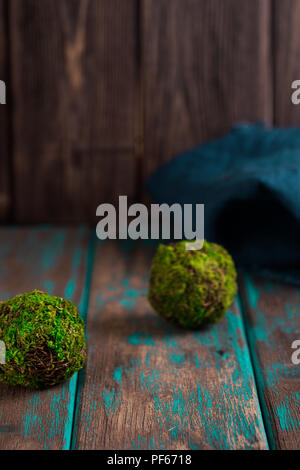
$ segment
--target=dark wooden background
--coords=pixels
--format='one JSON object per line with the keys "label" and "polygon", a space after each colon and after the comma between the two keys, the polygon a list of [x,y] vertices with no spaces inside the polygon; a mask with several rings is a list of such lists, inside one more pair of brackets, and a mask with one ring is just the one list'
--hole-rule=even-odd
{"label": "dark wooden background", "polygon": [[45,222],[82,222],[94,220],[96,207],[102,202],[112,202],[122,193],[134,200],[141,200],[144,196],[144,181],[153,170],[179,152],[217,136],[238,121],[265,121],[272,125],[300,125],[300,108],[291,104],[291,81],[300,78],[300,0],[0,0],[0,79],[6,80],[8,92],[7,104],[0,107],[0,219],[4,222],[30,223]]}

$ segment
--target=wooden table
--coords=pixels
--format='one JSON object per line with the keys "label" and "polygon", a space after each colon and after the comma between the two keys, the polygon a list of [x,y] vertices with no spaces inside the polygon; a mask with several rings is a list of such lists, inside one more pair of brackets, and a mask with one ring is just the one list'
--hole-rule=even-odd
{"label": "wooden table", "polygon": [[67,229],[43,227],[39,228],[1,228],[0,233],[0,297],[4,299],[36,288],[71,299],[76,303],[87,323],[88,355],[85,369],[61,386],[38,392],[0,385],[0,449],[300,449],[300,366],[292,363],[292,342],[300,337],[300,289],[248,277],[241,279],[239,296],[221,323],[201,331],[184,331],[166,323],[153,312],[146,299],[148,274],[153,248],[150,243],[122,242],[98,242],[93,231],[85,227]]}

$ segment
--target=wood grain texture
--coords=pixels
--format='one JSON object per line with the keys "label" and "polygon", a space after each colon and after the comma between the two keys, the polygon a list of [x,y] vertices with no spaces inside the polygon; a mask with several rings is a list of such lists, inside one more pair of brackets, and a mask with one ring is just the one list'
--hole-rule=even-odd
{"label": "wood grain texture", "polygon": [[[56,230],[52,229],[19,229],[2,229],[0,233],[0,298],[5,299],[21,293],[35,289],[40,289],[55,295],[63,296],[74,301],[79,307],[83,315],[86,300],[85,283],[86,259],[88,234],[85,229]],[[77,380],[77,373],[71,380],[62,385],[40,392],[31,391],[17,387],[10,387],[4,384],[0,384],[0,449],[68,449],[70,445]]]}
{"label": "wood grain texture", "polygon": [[273,36],[274,60],[274,72],[275,86],[274,101],[275,105],[274,110],[274,123],[278,126],[300,126],[300,105],[294,105],[291,101],[291,95],[293,91],[291,87],[293,80],[300,80],[300,0],[288,0],[282,1],[278,0],[274,0],[273,4],[274,8],[273,14],[274,16],[273,22],[274,28]]}
{"label": "wood grain texture", "polygon": [[261,397],[261,402],[270,443],[272,448],[283,449],[300,449],[300,366],[292,363],[292,353],[296,351],[292,347],[293,341],[300,340],[300,295],[299,288],[252,278],[247,276],[243,279],[245,304],[248,321],[248,328],[249,341],[253,357],[258,387]]}
{"label": "wood grain texture", "polygon": [[270,43],[271,12],[270,1],[253,0],[243,2],[242,8],[240,0],[184,0],[142,0],[143,42],[143,72],[145,115],[145,155],[144,172],[146,176],[164,162],[180,152],[198,145],[207,140],[218,136],[228,130],[233,123],[244,121],[272,121],[272,81]]}
{"label": "wood grain texture", "polygon": [[134,191],[135,168],[134,151],[136,92],[136,0],[59,0],[10,0],[11,50],[14,107],[14,164],[16,221],[21,222],[63,222],[90,221],[95,219],[96,208],[100,203],[113,201],[118,194],[132,195]]}
{"label": "wood grain texture", "polygon": [[146,299],[148,270],[152,252],[133,243],[97,243],[90,295],[90,304],[87,329],[89,344],[87,367],[79,389],[74,448],[82,449],[259,449],[267,447],[255,389],[249,355],[244,336],[242,320],[236,304],[222,322],[206,330],[194,332],[180,330],[166,323],[152,311]]}
{"label": "wood grain texture", "polygon": [[[10,175],[9,148],[9,111],[11,111],[11,104],[9,101],[6,105],[0,104],[0,221],[6,219],[11,204],[10,195]],[[7,2],[4,0],[0,0],[0,80],[4,81],[7,87],[9,77],[7,28]]]}

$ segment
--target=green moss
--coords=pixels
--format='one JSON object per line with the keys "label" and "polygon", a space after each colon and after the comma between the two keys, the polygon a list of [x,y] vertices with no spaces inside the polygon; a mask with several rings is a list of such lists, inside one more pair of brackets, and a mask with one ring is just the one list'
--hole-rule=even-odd
{"label": "green moss", "polygon": [[196,328],[208,323],[214,323],[221,319],[230,306],[237,292],[236,272],[232,258],[224,248],[216,244],[205,241],[202,250],[186,250],[186,241],[168,245],[159,245],[158,249],[152,263],[150,275],[150,287],[148,297],[149,301],[158,314],[170,321],[186,328]]}
{"label": "green moss", "polygon": [[13,385],[19,385],[36,389],[41,389],[63,382],[68,379],[78,370],[83,367],[86,355],[84,329],[84,324],[78,313],[75,305],[71,302],[59,297],[54,297],[40,291],[35,291],[17,296],[4,302],[0,302],[0,338],[6,345],[6,363],[0,366],[0,381]]}

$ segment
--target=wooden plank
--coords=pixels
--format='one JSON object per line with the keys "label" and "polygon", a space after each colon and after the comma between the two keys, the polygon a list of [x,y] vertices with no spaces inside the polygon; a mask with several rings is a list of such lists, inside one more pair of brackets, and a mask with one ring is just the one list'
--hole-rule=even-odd
{"label": "wooden plank", "polygon": [[[35,289],[41,289],[55,295],[63,296],[74,301],[80,308],[81,314],[85,312],[87,294],[84,289],[88,235],[88,231],[83,228],[66,230],[48,229],[4,229],[0,231],[0,298],[5,299],[21,293]],[[10,387],[4,384],[0,383],[0,449],[67,449],[70,445],[77,380],[77,374],[71,380],[60,386],[39,392],[30,391],[19,387]]]}
{"label": "wooden plank", "polygon": [[292,343],[296,340],[300,340],[300,293],[299,288],[254,278],[248,276],[243,279],[246,304],[248,334],[256,372],[258,388],[261,397],[266,425],[271,446],[278,449],[300,449],[300,366],[292,363],[292,355],[295,351],[292,347]]}
{"label": "wooden plank", "polygon": [[[9,155],[9,144],[8,140],[9,122],[9,110],[11,110],[11,103],[8,103],[6,98],[7,104],[0,104],[0,221],[6,219],[11,205],[10,194],[10,178]],[[7,17],[7,4],[4,0],[0,0],[0,80],[5,81],[6,87],[9,82],[8,51],[8,40],[7,36],[8,32]]]}
{"label": "wooden plank", "polygon": [[273,4],[274,6],[274,32],[273,36],[274,60],[275,96],[274,121],[277,126],[300,126],[300,107],[291,103],[291,97],[293,90],[291,89],[292,81],[300,79],[300,65],[299,61],[300,51],[300,32],[299,28],[300,16],[300,0],[285,0],[284,2],[279,0],[274,0]]}
{"label": "wooden plank", "polygon": [[79,390],[76,429],[74,448],[81,449],[260,449],[267,447],[255,389],[249,355],[244,336],[242,320],[236,304],[222,322],[206,330],[195,332],[180,330],[166,323],[152,311],[146,299],[148,271],[152,251],[132,243],[109,243],[97,243],[91,290],[87,330],[89,341],[89,347],[86,371]]}
{"label": "wooden plank", "polygon": [[15,110],[14,117],[14,167],[16,206],[16,219],[20,222],[68,222],[94,220],[97,206],[102,202],[113,202],[118,194],[126,194],[130,197],[134,192],[135,167],[134,152],[136,81],[136,0],[80,0],[55,2],[49,0],[10,0],[13,85]]}
{"label": "wooden plank", "polygon": [[264,121],[272,122],[272,81],[269,27],[271,12],[270,1],[255,0],[244,2],[242,8],[240,0],[208,0],[142,0],[143,42],[143,69],[145,120],[145,165],[144,172],[146,177],[161,164],[180,152],[216,137],[228,130],[233,123],[244,121]]}

